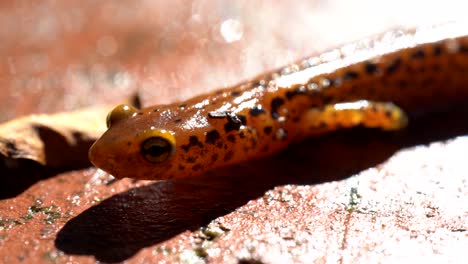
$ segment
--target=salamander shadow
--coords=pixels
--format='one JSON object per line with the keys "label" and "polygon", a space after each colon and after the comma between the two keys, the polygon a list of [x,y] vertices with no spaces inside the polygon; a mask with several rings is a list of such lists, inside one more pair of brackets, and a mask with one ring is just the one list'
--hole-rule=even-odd
{"label": "salamander shadow", "polygon": [[126,260],[142,249],[167,240],[187,230],[195,230],[216,218],[226,214],[245,204],[250,200],[263,196],[266,191],[277,186],[287,184],[313,184],[342,179],[385,161],[396,151],[402,148],[454,137],[454,136],[468,134],[468,111],[454,111],[456,112],[438,114],[415,121],[407,131],[396,133],[388,133],[365,129],[356,129],[335,133],[298,144],[275,156],[230,167],[206,174],[194,180],[157,182],[147,186],[137,188],[118,194],[87,210],[69,221],[58,233],[55,243],[57,248],[69,254],[92,255],[102,262],[116,262]]}

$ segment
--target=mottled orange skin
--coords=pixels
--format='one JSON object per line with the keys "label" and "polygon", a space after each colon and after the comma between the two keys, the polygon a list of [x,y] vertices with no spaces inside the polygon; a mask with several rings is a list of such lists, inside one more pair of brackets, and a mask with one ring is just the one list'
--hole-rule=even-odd
{"label": "mottled orange skin", "polygon": [[[261,75],[251,81],[230,88],[199,96],[183,102],[146,108],[127,118],[121,118],[95,143],[90,152],[90,160],[97,166],[119,178],[126,177],[157,180],[191,177],[215,168],[250,159],[262,157],[279,151],[291,143],[308,136],[329,132],[339,128],[360,125],[391,130],[403,127],[406,119],[399,107],[412,113],[463,101],[468,97],[468,36],[450,35],[439,30],[434,40],[418,42],[412,33],[389,33],[380,38],[358,42],[284,68],[280,70]],[[151,131],[168,130],[175,138],[176,152],[167,160],[158,164],[148,162],[141,154],[141,143],[153,133]],[[342,109],[336,104],[367,99],[368,106],[357,109]],[[409,38],[408,43],[400,44],[402,38]],[[353,120],[360,115],[365,115],[362,119]],[[302,73],[306,78],[294,77]],[[316,71],[320,66],[326,70]],[[361,57],[355,54],[368,54]]]}

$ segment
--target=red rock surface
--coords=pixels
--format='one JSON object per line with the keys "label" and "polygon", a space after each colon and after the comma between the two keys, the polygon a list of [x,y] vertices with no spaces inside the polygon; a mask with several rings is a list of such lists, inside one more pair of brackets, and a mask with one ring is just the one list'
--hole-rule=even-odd
{"label": "red rock surface", "polygon": [[[467,110],[457,109],[450,112],[430,115],[414,121],[408,130],[394,134],[365,130],[343,131],[296,145],[276,156],[215,171],[191,181],[149,182],[126,180],[115,181],[108,175],[93,168],[63,172],[52,171],[29,164],[12,171],[2,170],[0,196],[0,263],[84,263],[124,261],[130,263],[178,262],[187,263],[274,263],[301,262],[305,263],[410,262],[464,263],[468,246],[468,167]],[[462,8],[453,3],[413,6],[396,2],[376,5],[371,1],[352,5],[345,1],[298,1],[272,4],[262,0],[249,5],[247,1],[171,1],[153,1],[99,2],[90,1],[14,1],[0,3],[0,49],[1,121],[24,114],[65,110],[123,99],[138,88],[146,104],[168,102],[237,82],[267,69],[271,69],[318,50],[398,24],[412,24],[427,20],[434,22],[453,17]],[[244,33],[239,41],[227,42],[220,32],[221,23],[229,19],[241,21]],[[416,13],[424,14],[430,19],[414,17]]]}

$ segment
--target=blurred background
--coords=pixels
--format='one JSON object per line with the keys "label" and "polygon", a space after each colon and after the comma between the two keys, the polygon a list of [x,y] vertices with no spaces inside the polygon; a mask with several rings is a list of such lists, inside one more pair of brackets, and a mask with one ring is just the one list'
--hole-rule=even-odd
{"label": "blurred background", "polygon": [[322,50],[395,27],[412,27],[462,19],[466,14],[465,1],[447,0],[443,1],[365,0],[348,1],[344,0],[240,1],[219,0],[169,1],[140,0],[126,1],[98,1],[92,0],[70,1],[47,0],[39,1],[18,0],[0,2],[0,122],[21,115],[35,113],[49,113],[105,103],[115,103],[138,91],[142,96],[144,105],[167,103],[221,87],[235,84],[245,79]]}

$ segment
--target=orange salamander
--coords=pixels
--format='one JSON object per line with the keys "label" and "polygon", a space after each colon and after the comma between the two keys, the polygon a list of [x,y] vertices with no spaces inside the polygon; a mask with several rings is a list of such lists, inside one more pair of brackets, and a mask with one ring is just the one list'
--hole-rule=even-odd
{"label": "orange salamander", "polygon": [[261,75],[250,81],[174,104],[154,106],[138,110],[126,105],[119,105],[109,113],[107,121],[108,129],[90,149],[89,156],[94,165],[119,178],[128,177],[140,179],[163,180],[191,177],[215,168],[276,153],[293,142],[297,142],[307,137],[345,128],[360,126],[390,130],[402,129],[407,123],[407,112],[412,113],[436,107],[468,101],[468,39],[466,28],[453,23],[441,26],[411,31],[392,31],[375,38],[369,38],[305,59],[276,71]]}

